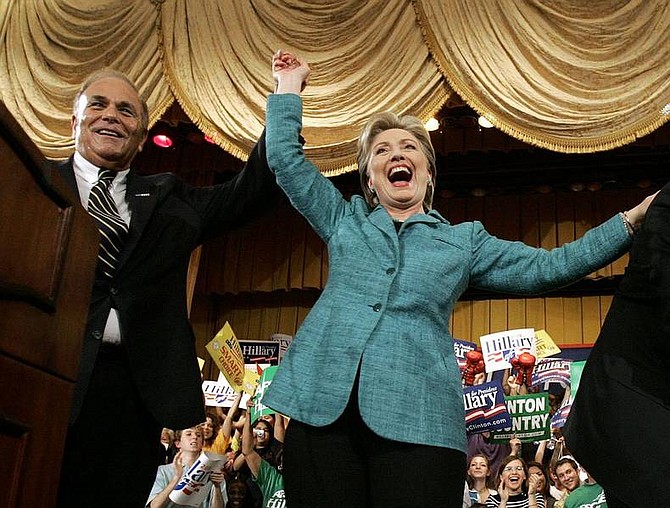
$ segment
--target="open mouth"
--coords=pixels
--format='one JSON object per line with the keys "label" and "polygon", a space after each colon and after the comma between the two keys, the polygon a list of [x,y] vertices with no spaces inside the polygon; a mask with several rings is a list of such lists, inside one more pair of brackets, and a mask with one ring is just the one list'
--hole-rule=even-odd
{"label": "open mouth", "polygon": [[413,174],[410,168],[406,166],[402,165],[391,168],[388,174],[388,179],[394,187],[404,187],[408,186],[412,179]]}

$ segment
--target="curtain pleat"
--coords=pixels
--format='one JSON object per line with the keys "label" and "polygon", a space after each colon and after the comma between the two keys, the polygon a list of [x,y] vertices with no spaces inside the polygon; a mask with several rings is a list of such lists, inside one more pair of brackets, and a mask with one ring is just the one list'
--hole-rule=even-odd
{"label": "curtain pleat", "polygon": [[244,160],[263,127],[266,97],[273,87],[269,66],[272,53],[284,47],[305,57],[314,71],[305,94],[304,134],[307,154],[327,176],[353,170],[356,137],[365,121],[374,112],[386,110],[413,114],[425,120],[439,110],[455,89],[473,109],[488,117],[499,129],[520,140],[562,152],[587,152],[610,149],[633,141],[666,123],[670,109],[670,0],[616,0],[589,2],[578,0],[392,0],[319,2],[312,0],[9,0],[0,3],[0,98],[47,157],[64,158],[73,150],[70,125],[72,99],[83,77],[103,66],[116,67],[138,83],[148,102],[153,124],[176,98],[191,119],[228,152]]}

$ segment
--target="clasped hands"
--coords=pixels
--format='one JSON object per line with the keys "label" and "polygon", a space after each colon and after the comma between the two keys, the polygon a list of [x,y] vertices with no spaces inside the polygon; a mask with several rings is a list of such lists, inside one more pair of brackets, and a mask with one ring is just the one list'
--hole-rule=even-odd
{"label": "clasped hands", "polygon": [[296,56],[291,53],[280,49],[272,56],[272,66],[273,78],[275,82],[275,93],[279,94],[286,93],[293,93],[299,95],[307,84],[310,72],[309,66],[306,61]]}

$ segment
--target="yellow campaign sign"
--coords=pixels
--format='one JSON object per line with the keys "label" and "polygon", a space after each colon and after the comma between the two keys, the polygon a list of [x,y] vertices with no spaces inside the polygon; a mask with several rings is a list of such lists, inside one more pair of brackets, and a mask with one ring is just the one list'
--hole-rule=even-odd
{"label": "yellow campaign sign", "polygon": [[544,330],[535,330],[536,348],[536,355],[538,359],[547,357],[561,352],[561,350],[554,342],[548,333]]}
{"label": "yellow campaign sign", "polygon": [[233,389],[238,392],[243,389],[245,378],[245,373],[244,360],[241,348],[237,339],[230,325],[227,321],[222,328],[206,346],[206,349]]}
{"label": "yellow campaign sign", "polygon": [[253,370],[246,369],[244,381],[243,386],[243,391],[251,396],[255,395],[254,394],[260,378],[260,374],[256,371],[251,371]]}

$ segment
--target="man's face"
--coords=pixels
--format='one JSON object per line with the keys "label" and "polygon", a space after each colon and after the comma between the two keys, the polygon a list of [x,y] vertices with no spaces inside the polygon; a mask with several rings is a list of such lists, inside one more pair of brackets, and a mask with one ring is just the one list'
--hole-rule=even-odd
{"label": "man's face", "polygon": [[193,452],[198,453],[201,451],[203,444],[203,436],[202,431],[198,428],[189,428],[182,431],[179,442],[179,448],[183,451]]}
{"label": "man's face", "polygon": [[559,480],[564,487],[570,492],[574,490],[579,487],[580,481],[578,471],[570,464],[560,464],[556,469],[556,474]]}
{"label": "man's face", "polygon": [[146,130],[141,121],[142,104],[138,95],[128,83],[118,77],[103,77],[91,83],[80,97],[72,118],[73,134],[77,151],[86,159],[94,165],[118,171],[126,170],[135,156],[142,148],[147,136]]}

